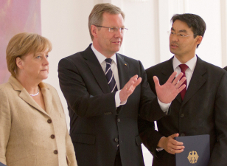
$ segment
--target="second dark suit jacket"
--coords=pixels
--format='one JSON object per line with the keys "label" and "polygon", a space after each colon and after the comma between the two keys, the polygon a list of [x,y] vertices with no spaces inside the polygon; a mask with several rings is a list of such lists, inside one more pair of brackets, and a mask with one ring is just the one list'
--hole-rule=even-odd
{"label": "second dark suit jacket", "polygon": [[[180,93],[171,105],[171,114],[157,121],[158,131],[154,130],[153,123],[144,124],[143,133],[141,133],[141,137],[144,144],[151,152],[154,156],[153,162],[153,166],[175,166],[175,155],[170,154],[163,150],[159,152],[156,151],[157,144],[162,136],[166,136],[167,137],[175,133],[179,133],[182,136],[188,136],[206,134],[210,134],[210,144],[211,158],[208,166],[227,166],[227,157],[226,159],[227,151],[227,72],[220,68],[206,62],[198,58],[195,69],[183,101],[181,99]],[[173,71],[172,58],[165,62],[161,63],[146,70],[149,84],[153,92],[155,93],[155,88],[152,78],[155,74],[160,80],[160,84],[165,83]]]}
{"label": "second dark suit jacket", "polygon": [[123,166],[144,166],[141,148],[141,141],[139,136],[137,118],[138,120],[139,110],[141,107],[141,116],[151,121],[159,118],[165,115],[160,108],[156,96],[152,92],[147,81],[146,74],[140,61],[134,60],[123,55],[117,54],[117,63],[121,89],[128,82],[130,78],[136,74],[143,79],[142,83],[137,87],[132,95],[128,99],[126,104],[117,108],[115,105],[115,93],[111,93],[104,73],[99,63],[90,46],[86,50],[62,59],[59,63],[59,68],[58,68],[60,84],[61,89],[67,101],[70,118],[70,133],[75,150],[77,161],[79,166],[113,166],[115,160],[118,144],[122,163]]}

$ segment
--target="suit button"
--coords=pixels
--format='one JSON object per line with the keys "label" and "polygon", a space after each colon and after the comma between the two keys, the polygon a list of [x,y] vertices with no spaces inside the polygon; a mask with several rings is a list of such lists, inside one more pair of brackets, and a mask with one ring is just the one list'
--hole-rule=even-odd
{"label": "suit button", "polygon": [[120,122],[120,118],[117,118],[117,122]]}
{"label": "suit button", "polygon": [[184,116],[184,114],[181,114],[180,117],[183,118]]}
{"label": "suit button", "polygon": [[58,150],[54,150],[54,154],[58,154]]}
{"label": "suit button", "polygon": [[53,135],[52,133],[51,138],[54,139],[55,137],[54,133]]}
{"label": "suit button", "polygon": [[50,119],[47,120],[48,123],[52,123],[52,120]]}
{"label": "suit button", "polygon": [[114,141],[118,143],[119,142],[118,138],[115,138]]}

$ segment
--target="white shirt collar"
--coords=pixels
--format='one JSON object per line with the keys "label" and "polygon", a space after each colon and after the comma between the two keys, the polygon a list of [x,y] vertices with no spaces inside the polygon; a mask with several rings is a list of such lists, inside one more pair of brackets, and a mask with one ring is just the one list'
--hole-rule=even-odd
{"label": "white shirt collar", "polygon": [[[197,56],[195,55],[194,57],[185,63],[189,68],[191,71],[194,71],[196,64],[197,60]],[[174,55],[173,62],[173,66],[174,72],[178,66],[179,67],[180,64],[182,64]]]}
{"label": "white shirt collar", "polygon": [[[107,57],[106,57],[94,48],[94,47],[92,43],[91,48],[96,56],[100,64],[102,64],[105,60]],[[116,57],[116,54],[114,54],[111,58],[113,63],[114,61],[117,65]]]}

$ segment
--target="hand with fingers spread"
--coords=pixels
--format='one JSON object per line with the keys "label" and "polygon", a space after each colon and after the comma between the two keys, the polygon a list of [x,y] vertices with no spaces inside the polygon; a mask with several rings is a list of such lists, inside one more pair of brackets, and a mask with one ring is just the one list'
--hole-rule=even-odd
{"label": "hand with fingers spread", "polygon": [[159,140],[158,147],[160,147],[164,149],[166,151],[171,154],[174,154],[183,152],[185,147],[183,146],[183,142],[179,142],[174,139],[174,138],[179,136],[179,134],[177,133],[175,134],[173,134],[168,137],[163,137]]}
{"label": "hand with fingers spread", "polygon": [[120,101],[123,102],[127,101],[128,97],[132,94],[137,86],[141,83],[142,79],[140,76],[138,79],[138,75],[134,75],[134,76],[130,78],[130,79],[121,90],[120,93]]}
{"label": "hand with fingers spread", "polygon": [[177,74],[177,72],[173,72],[172,74],[166,82],[165,84],[161,85],[160,86],[158,77],[154,76],[153,78],[155,85],[155,87],[158,99],[162,102],[165,103],[171,103],[176,97],[186,86],[187,85],[183,84],[186,79],[186,77],[182,77],[183,75],[183,73],[180,73],[175,79],[175,77]]}

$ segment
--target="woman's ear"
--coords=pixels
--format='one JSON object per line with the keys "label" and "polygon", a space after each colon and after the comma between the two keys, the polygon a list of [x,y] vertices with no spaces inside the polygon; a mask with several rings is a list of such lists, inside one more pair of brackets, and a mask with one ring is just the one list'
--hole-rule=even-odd
{"label": "woman's ear", "polygon": [[17,57],[16,60],[16,64],[19,69],[23,69],[23,62],[21,58],[19,57]]}

